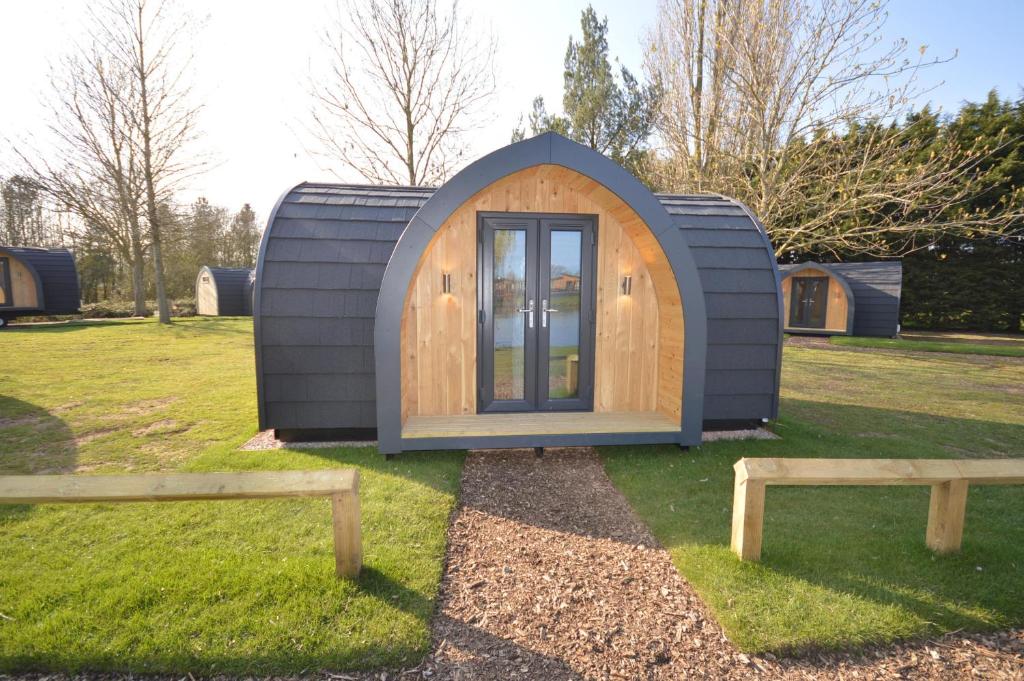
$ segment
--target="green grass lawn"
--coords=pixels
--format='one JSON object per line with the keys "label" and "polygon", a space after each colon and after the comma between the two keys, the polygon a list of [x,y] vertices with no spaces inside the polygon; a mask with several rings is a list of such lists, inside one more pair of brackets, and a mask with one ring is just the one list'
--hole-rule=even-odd
{"label": "green grass lawn", "polygon": [[679,570],[698,589],[733,641],[749,651],[843,647],[959,629],[980,630],[1024,624],[1024,487],[973,487],[970,492],[962,554],[936,557],[924,545],[929,489],[922,487],[771,487],[767,495],[763,562],[742,564],[729,550],[733,463],[743,456],[942,458],[1024,456],[1024,361],[993,357],[829,351],[787,347],[784,356],[781,420],[775,428],[783,440],[712,443],[684,454],[673,448],[605,448],[602,452],[609,475],[671,554]]}
{"label": "green grass lawn", "polygon": [[361,470],[365,571],[356,582],[334,578],[330,510],[325,499],[89,505],[0,506],[0,670],[121,670],[143,673],[293,674],[304,670],[370,668],[415,662],[429,649],[429,622],[441,572],[446,524],[457,493],[462,454],[444,453],[385,461],[374,448],[256,452],[236,451],[256,430],[251,319],[188,319],[163,328],[149,320],[15,328],[0,333],[0,474],[297,469],[354,466]]}
{"label": "green grass lawn", "polygon": [[908,351],[952,353],[957,354],[970,354],[1011,357],[1024,357],[1024,343],[1002,342],[973,342],[961,339],[944,339],[940,336],[916,336],[896,339],[848,336],[834,336],[829,341],[834,345],[853,347],[878,348]]}
{"label": "green grass lawn", "polygon": [[[429,621],[442,569],[446,523],[457,493],[462,453],[411,454],[387,463],[373,448],[240,452],[237,447],[256,432],[251,319],[191,319],[164,328],[148,320],[16,328],[0,333],[0,473],[257,470],[358,466],[363,475],[364,574],[356,582],[334,578],[329,509],[325,499],[98,505],[0,506],[0,672],[38,669],[260,675],[396,666],[416,662],[429,649]],[[923,547],[929,491],[925,488],[772,488],[768,494],[763,562],[740,564],[728,549],[734,461],[743,456],[900,457],[1024,456],[1024,360],[987,356],[828,351],[791,347],[785,350],[780,441],[721,442],[682,455],[676,448],[604,448],[606,468],[722,622],[731,638],[747,650],[839,647],[956,629],[983,629],[1024,623],[1024,488],[975,487],[970,494],[963,553],[939,558]]]}

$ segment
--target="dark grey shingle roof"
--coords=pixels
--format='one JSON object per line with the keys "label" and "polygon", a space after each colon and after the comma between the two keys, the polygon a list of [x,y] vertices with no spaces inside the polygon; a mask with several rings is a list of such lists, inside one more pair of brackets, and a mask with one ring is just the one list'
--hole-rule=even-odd
{"label": "dark grey shingle roof", "polygon": [[52,249],[28,247],[14,247],[0,246],[4,250],[9,252],[30,265],[38,274],[43,285],[45,314],[72,314],[79,311],[80,303],[80,291],[77,271],[73,255],[69,250],[61,248]]}

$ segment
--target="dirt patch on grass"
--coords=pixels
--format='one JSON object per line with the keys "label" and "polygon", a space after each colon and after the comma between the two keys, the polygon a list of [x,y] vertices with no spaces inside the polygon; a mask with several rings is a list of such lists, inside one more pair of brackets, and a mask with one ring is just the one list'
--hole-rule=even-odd
{"label": "dirt patch on grass", "polygon": [[0,417],[0,428],[10,428],[30,425],[37,426],[43,423],[44,417],[33,414],[27,414],[22,416],[10,417]]}
{"label": "dirt patch on grass", "polygon": [[163,419],[132,431],[133,437],[143,437],[156,434],[164,435],[179,434],[189,430],[192,426],[179,425],[174,419]]}
{"label": "dirt patch on grass", "polygon": [[112,428],[106,428],[104,429],[97,430],[75,437],[73,441],[75,446],[80,446],[114,433],[120,429]]}
{"label": "dirt patch on grass", "polygon": [[153,413],[162,409],[172,404],[177,401],[177,397],[164,398],[141,401],[125,406],[121,409],[122,413],[132,415],[145,415]]}

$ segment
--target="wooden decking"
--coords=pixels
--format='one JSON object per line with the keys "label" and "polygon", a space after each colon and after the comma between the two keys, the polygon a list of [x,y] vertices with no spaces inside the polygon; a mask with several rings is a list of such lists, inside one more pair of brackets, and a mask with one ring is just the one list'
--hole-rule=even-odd
{"label": "wooden decking", "polygon": [[410,416],[402,430],[402,439],[509,436],[528,435],[563,435],[634,433],[664,433],[679,432],[680,426],[676,420],[658,412],[549,412],[539,413],[476,414],[452,416]]}

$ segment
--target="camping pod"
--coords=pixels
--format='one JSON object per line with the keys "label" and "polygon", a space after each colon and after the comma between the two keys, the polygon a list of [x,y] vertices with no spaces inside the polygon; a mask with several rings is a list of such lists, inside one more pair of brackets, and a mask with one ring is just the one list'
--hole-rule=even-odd
{"label": "camping pod", "polygon": [[29,247],[14,247],[0,246],[0,326],[6,326],[9,321],[19,316],[75,314],[80,311],[80,293],[78,277],[73,255],[66,249],[52,249]]}
{"label": "camping pod", "polygon": [[285,192],[271,213],[258,257],[254,311],[259,424],[284,439],[329,439],[376,435],[381,452],[459,448],[671,443],[699,445],[703,429],[762,422],[777,415],[783,310],[777,265],[763,227],[741,203],[719,196],[653,194],[623,168],[596,152],[550,132],[496,151],[473,163],[439,188],[302,183]]}
{"label": "camping pod", "polygon": [[902,277],[902,265],[900,261],[825,264],[812,262],[789,265],[780,265],[784,306],[785,332],[795,334],[844,335],[895,337],[899,332],[899,319]]}
{"label": "camping pod", "polygon": [[196,314],[204,316],[252,316],[252,300],[255,275],[252,268],[224,268],[203,266],[197,276],[196,285]]}

